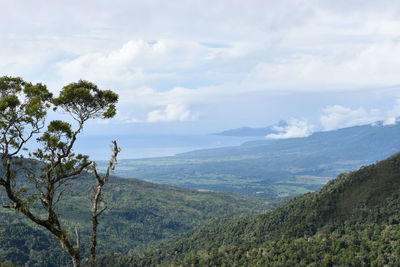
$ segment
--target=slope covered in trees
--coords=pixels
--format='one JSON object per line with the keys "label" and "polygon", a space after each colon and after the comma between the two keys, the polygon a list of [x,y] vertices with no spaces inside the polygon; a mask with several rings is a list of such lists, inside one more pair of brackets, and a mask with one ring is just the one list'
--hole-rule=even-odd
{"label": "slope covered in trees", "polygon": [[[98,237],[98,247],[99,253],[111,252],[116,253],[127,253],[131,251],[140,251],[142,247],[145,247],[165,239],[173,238],[202,224],[212,216],[229,213],[256,213],[268,208],[261,200],[228,193],[202,192],[165,185],[158,185],[134,179],[124,179],[112,177],[105,186],[105,197],[104,202],[108,208],[100,218]],[[31,266],[55,266],[70,265],[70,258],[59,245],[58,241],[40,228],[27,221],[23,216],[16,214],[10,209],[0,207],[0,262],[10,261],[17,264]],[[90,197],[94,179],[89,174],[81,179],[74,180],[70,186],[70,191],[66,193],[68,197],[60,208],[60,213],[69,220],[64,222],[71,228],[78,226],[82,237],[81,243],[83,257],[88,257],[88,238],[90,234]],[[1,201],[4,206],[8,205],[7,199],[3,197]]]}
{"label": "slope covered in trees", "polygon": [[146,254],[121,257],[106,256],[102,258],[102,266],[117,266],[223,266],[331,266],[335,265],[358,266],[398,266],[400,262],[400,209],[400,153],[387,159],[354,172],[341,174],[317,192],[304,195],[290,200],[274,210],[261,215],[246,215],[220,218],[213,220],[184,238]]}

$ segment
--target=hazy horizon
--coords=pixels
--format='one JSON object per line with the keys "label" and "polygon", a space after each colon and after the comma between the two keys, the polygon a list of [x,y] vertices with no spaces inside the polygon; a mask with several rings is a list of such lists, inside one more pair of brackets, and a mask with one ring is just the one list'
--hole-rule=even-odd
{"label": "hazy horizon", "polygon": [[400,114],[400,52],[400,41],[398,30],[400,23],[400,2],[394,1],[275,1],[148,1],[84,1],[53,2],[41,1],[3,1],[0,31],[0,75],[22,76],[27,81],[45,83],[54,94],[68,83],[83,79],[96,83],[102,89],[112,89],[120,95],[117,117],[108,121],[89,122],[84,131],[87,136],[107,135],[113,137],[128,135],[201,135],[244,126],[264,127],[285,119],[290,124],[279,132],[282,138],[299,136],[322,130],[330,130],[382,120],[389,124]]}

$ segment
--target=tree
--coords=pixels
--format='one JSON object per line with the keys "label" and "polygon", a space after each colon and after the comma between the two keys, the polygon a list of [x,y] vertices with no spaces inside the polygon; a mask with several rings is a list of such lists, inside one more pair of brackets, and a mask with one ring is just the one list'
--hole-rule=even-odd
{"label": "tree", "polygon": [[[39,83],[34,85],[17,78],[4,76],[0,78],[0,150],[2,162],[2,168],[0,184],[5,190],[10,203],[9,207],[24,215],[37,224],[44,227],[58,239],[71,257],[74,266],[80,266],[80,239],[78,229],[75,227],[75,246],[72,237],[62,225],[57,208],[70,181],[77,179],[84,170],[89,168],[92,163],[86,155],[73,153],[73,148],[79,134],[88,120],[98,118],[112,118],[116,113],[115,105],[118,100],[118,95],[109,90],[100,90],[95,84],[81,80],[76,83],[72,83],[64,87],[56,99],[48,90],[45,85]],[[75,130],[69,122],[59,120],[54,120],[47,124],[47,130],[43,131],[48,110],[52,105],[55,111],[59,109],[70,115],[77,125]],[[24,159],[23,153],[27,148],[27,143],[37,134],[42,134],[36,139],[40,147],[36,150],[29,153],[29,159]]]}

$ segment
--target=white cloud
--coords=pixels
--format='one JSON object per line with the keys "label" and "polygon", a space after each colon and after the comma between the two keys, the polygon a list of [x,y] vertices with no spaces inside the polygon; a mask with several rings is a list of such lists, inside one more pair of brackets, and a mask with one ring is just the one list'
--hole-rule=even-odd
{"label": "white cloud", "polygon": [[[77,1],[51,2],[39,0],[33,3],[26,1],[10,1],[2,5],[3,14],[0,18],[0,72],[45,82],[54,93],[67,83],[83,78],[94,82],[102,88],[115,90],[120,94],[119,117],[122,122],[143,122],[148,121],[189,120],[194,118],[200,105],[207,111],[210,103],[223,102],[213,111],[222,113],[229,108],[226,99],[236,99],[268,92],[272,94],[310,91],[323,92],[328,91],[363,90],[367,87],[400,84],[400,76],[399,1],[379,1],[339,0],[335,1],[301,0],[268,1],[262,0],[240,1],[236,0],[168,1],[157,0],[147,1]],[[328,110],[322,119],[327,129],[371,121],[370,117],[378,117],[391,124],[399,112],[394,110],[386,114],[386,109],[382,104],[378,107],[383,110],[379,116],[367,109],[343,110]],[[260,117],[254,107],[254,100],[247,103],[241,99],[243,106],[243,117]],[[279,114],[293,108],[282,105],[269,113]],[[227,113],[226,120],[237,120]],[[318,108],[339,102],[321,104]],[[180,110],[182,117],[177,115],[176,110]]]}
{"label": "white cloud", "polygon": [[270,134],[266,136],[266,138],[273,139],[282,139],[293,138],[306,137],[312,134],[314,129],[314,125],[309,125],[306,121],[302,120],[291,119],[287,126],[279,127],[280,126],[276,126],[272,129],[280,133],[274,134]]}
{"label": "white cloud", "polygon": [[[173,84],[186,83],[201,79],[203,82],[209,80],[209,83],[216,79],[220,83],[224,76],[225,68],[229,67],[227,63],[245,58],[246,54],[251,52],[251,47],[243,43],[230,43],[229,45],[215,46],[205,45],[200,42],[188,41],[181,41],[170,39],[163,39],[152,41],[140,40],[131,40],[126,43],[120,48],[107,53],[101,52],[96,52],[85,54],[71,60],[65,60],[57,64],[58,72],[61,77],[65,80],[76,80],[82,78],[95,81],[101,83],[108,82],[112,82],[121,84],[125,87],[130,86],[152,85],[159,86],[166,83]],[[231,68],[229,72],[236,72],[239,71]]]}
{"label": "white cloud", "polygon": [[171,104],[170,104],[165,107],[165,109],[160,109],[152,111],[148,114],[147,118],[147,122],[164,122],[185,121],[189,121],[197,119],[197,115],[193,113],[184,106],[183,105]]}
{"label": "white cloud", "polygon": [[[119,91],[120,99],[118,104],[119,116],[120,120],[128,123],[145,121],[149,122],[164,121],[183,121],[194,120],[198,118],[200,113],[196,111],[188,111],[194,106],[216,104],[221,106],[221,102],[235,94],[234,89],[230,92],[226,90],[226,86],[208,86],[195,89],[191,89],[183,87],[176,87],[170,90],[161,92],[149,87],[141,87],[137,89],[128,89]],[[132,121],[132,114],[136,118]],[[240,92],[235,92],[239,94]]]}
{"label": "white cloud", "polygon": [[280,60],[271,62],[265,61],[261,61],[253,67],[246,80],[245,83],[262,85],[263,90],[310,91],[333,90],[333,91],[375,86],[390,86],[400,84],[400,61],[398,55],[400,55],[400,41],[384,41],[370,44],[336,47],[337,51],[325,51],[321,54],[318,54],[313,51],[304,52],[300,53],[296,52],[281,58]]}
{"label": "white cloud", "polygon": [[400,116],[400,99],[397,99],[393,108],[387,112],[387,116],[384,120],[383,124],[386,125],[392,125],[396,124],[397,121]]}
{"label": "white cloud", "polygon": [[[136,84],[142,84],[155,79],[170,79],[174,78],[171,68],[173,69],[173,62],[167,65],[168,57],[173,56],[174,43],[167,41],[161,41],[154,43],[141,40],[131,41],[124,44],[120,49],[114,50],[108,53],[91,53],[80,56],[75,59],[58,63],[59,74],[66,80],[75,80],[81,78],[98,81],[109,81],[120,82],[131,85]],[[164,70],[160,71],[161,64],[164,64]]]}
{"label": "white cloud", "polygon": [[300,51],[296,50],[288,51],[275,47],[275,56],[265,46],[246,43],[232,42],[220,47],[207,46],[199,42],[188,41],[184,42],[170,39],[161,39],[156,41],[132,40],[126,43],[120,48],[107,53],[101,52],[88,53],[71,60],[65,60],[57,64],[58,73],[64,81],[73,81],[82,78],[100,83],[119,85],[125,87],[149,86],[156,88],[168,85],[172,88],[179,84],[190,84],[195,88],[197,83],[205,83],[209,85],[221,85],[228,82],[235,82],[242,92],[249,90],[274,91],[284,90],[289,91],[353,90],[357,88],[376,86],[388,86],[400,84],[400,61],[395,55],[400,54],[400,41],[387,40],[370,43],[357,44],[323,45],[324,49],[316,53],[314,46],[309,46]]}
{"label": "white cloud", "polygon": [[378,121],[382,119],[382,115],[380,110],[374,109],[367,111],[363,108],[356,109],[352,109],[338,105],[328,107],[323,110],[325,114],[320,116],[320,121],[323,127],[326,131],[342,128],[372,123]]}
{"label": "white cloud", "polygon": [[[182,86],[193,88],[208,85],[219,85],[230,81],[240,85],[242,92],[249,89],[302,91],[307,90],[333,90],[374,85],[389,85],[400,83],[400,60],[396,57],[400,52],[397,31],[400,21],[395,15],[399,8],[397,3],[377,5],[371,2],[361,5],[341,2],[333,4],[325,1],[307,1],[289,0],[276,2],[255,0],[244,3],[239,1],[221,2],[205,1],[166,3],[157,0],[144,3],[132,3],[128,1],[118,1],[117,8],[113,8],[106,2],[93,6],[90,2],[69,4],[62,3],[47,5],[40,1],[40,16],[32,16],[32,23],[24,23],[14,18],[5,16],[0,19],[6,27],[1,28],[0,41],[1,45],[0,62],[6,62],[4,69],[11,65],[21,65],[21,59],[28,58],[31,66],[19,67],[29,73],[38,64],[48,63],[60,76],[64,84],[82,78],[103,84],[136,88],[140,86],[171,88]],[[4,8],[6,14],[11,14],[15,8],[21,16],[30,18],[33,6],[29,4],[7,4]],[[46,52],[55,48],[54,56],[65,55],[50,63]],[[24,38],[24,42],[17,42],[18,38]],[[352,6],[349,11],[344,6]]]}
{"label": "white cloud", "polygon": [[[382,122],[383,125],[392,125],[398,122],[400,117],[400,98],[395,99],[392,106],[386,107],[380,109],[378,108],[366,109],[362,107],[355,109],[353,109],[339,105],[329,106],[323,109],[324,114],[320,115],[320,121],[323,127],[323,129],[327,131],[332,130],[359,125],[372,124],[376,122]],[[386,103],[390,103],[389,101]]]}
{"label": "white cloud", "polygon": [[383,123],[383,125],[392,125],[396,124],[396,117],[390,117],[386,119]]}

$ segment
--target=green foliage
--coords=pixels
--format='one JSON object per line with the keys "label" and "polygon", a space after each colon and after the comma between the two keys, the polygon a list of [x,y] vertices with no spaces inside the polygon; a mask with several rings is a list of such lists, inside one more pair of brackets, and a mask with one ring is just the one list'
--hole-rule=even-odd
{"label": "green foliage", "polygon": [[0,251],[0,262],[10,262],[21,265],[30,266],[56,266],[70,261],[69,257],[59,245],[55,239],[47,233],[42,230],[37,229],[31,224],[27,222],[23,223],[17,219],[13,221],[8,218],[2,213],[0,216],[3,222],[7,222],[7,224],[0,227],[0,238],[1,242]]}
{"label": "green foliage", "polygon": [[[261,200],[228,193],[205,192],[149,183],[134,179],[123,179],[112,176],[104,187],[104,200],[108,208],[99,219],[98,246],[99,253],[118,253],[141,252],[147,247],[155,247],[159,243],[174,238],[203,224],[209,218],[227,213],[233,214],[261,212],[269,208]],[[0,258],[22,265],[31,265],[43,263],[39,266],[57,266],[68,265],[70,260],[56,239],[43,230],[14,214],[8,209],[0,209],[0,221],[4,222],[0,227]],[[93,184],[91,176],[87,175],[71,182],[69,191],[65,192],[64,199],[58,210],[63,217],[69,219],[62,222],[70,229],[77,225],[81,234],[82,254],[83,258],[88,257],[89,249],[87,245],[91,227],[89,210],[91,190]],[[0,197],[4,195],[0,190]],[[0,199],[7,203],[5,198]]]}
{"label": "green foliage", "polygon": [[46,86],[39,83],[35,85],[26,82],[19,78],[18,78],[4,76],[0,78],[0,137],[2,155],[7,155],[16,156],[20,151],[24,141],[32,137],[32,134],[38,133],[43,125],[49,104],[52,98],[52,94],[47,90]]}
{"label": "green foliage", "polygon": [[400,153],[385,160],[351,173],[343,174],[330,182],[319,191],[301,196],[290,200],[274,210],[260,215],[244,215],[208,221],[209,223],[178,240],[161,246],[156,250],[129,256],[103,256],[102,266],[300,266],[398,266],[400,262],[400,218],[400,172]]}
{"label": "green foliage", "polygon": [[80,80],[79,82],[70,84],[64,87],[60,93],[59,97],[54,99],[53,103],[57,106],[59,106],[70,113],[76,120],[86,120],[90,118],[100,117],[105,118],[110,118],[114,117],[116,113],[116,109],[115,105],[118,100],[118,95],[109,90],[101,90],[94,84],[84,80]]}
{"label": "green foliage", "polygon": [[0,267],[19,267],[19,266],[14,264],[10,262],[6,262],[4,263],[0,263]]}

